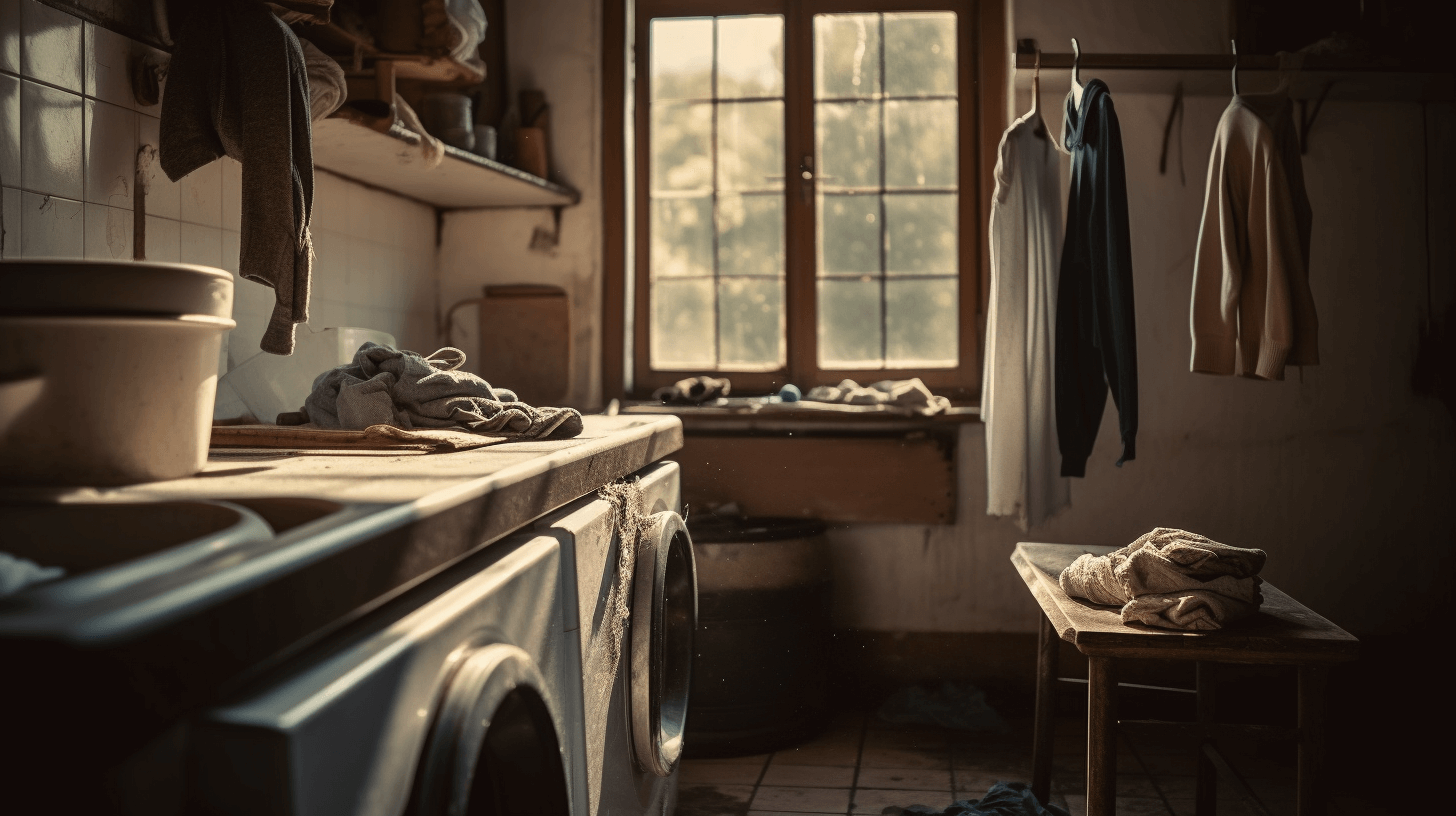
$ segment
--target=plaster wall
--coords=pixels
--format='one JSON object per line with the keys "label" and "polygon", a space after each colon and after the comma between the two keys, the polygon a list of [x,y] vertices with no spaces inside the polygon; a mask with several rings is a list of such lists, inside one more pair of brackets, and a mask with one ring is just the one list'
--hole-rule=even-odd
{"label": "plaster wall", "polygon": [[[601,4],[592,0],[508,0],[505,11],[510,99],[521,89],[542,89],[551,108],[550,147],[553,179],[581,192],[581,203],[561,210],[557,246],[549,249],[530,248],[535,230],[556,231],[551,209],[500,209],[452,211],[443,215],[439,259],[442,309],[480,296],[484,285],[523,283],[549,284],[563,287],[570,301],[571,355],[567,403],[576,406],[600,406],[602,242],[600,73],[601,69]],[[471,355],[480,347],[476,309],[466,306],[456,311],[451,341]]]}
{"label": "plaster wall", "polygon": [[[1124,140],[1135,280],[1141,416],[1137,459],[1119,469],[1115,411],[1110,402],[1085,479],[1073,480],[1071,507],[1030,532],[985,515],[984,426],[966,426],[961,435],[959,524],[939,527],[879,525],[835,529],[837,620],[842,627],[878,631],[1034,631],[1038,613],[1007,559],[1018,540],[1120,545],[1156,526],[1183,527],[1235,545],[1264,548],[1270,555],[1265,578],[1355,633],[1395,632],[1424,619],[1450,595],[1439,577],[1449,573],[1456,536],[1456,435],[1451,416],[1437,401],[1414,394],[1409,380],[1422,325],[1453,301],[1452,190],[1456,167],[1439,145],[1451,145],[1456,129],[1451,103],[1420,104],[1371,101],[1327,102],[1313,131],[1303,169],[1314,214],[1311,280],[1320,320],[1321,366],[1290,370],[1282,383],[1190,374],[1189,300],[1209,150],[1227,96],[1189,96],[1182,128],[1174,127],[1169,174],[1159,175],[1157,165],[1174,79],[1167,94],[1121,94],[1111,86]],[[1163,4],[1132,0],[1098,5],[1097,14],[1066,0],[1013,0],[1010,36],[1036,38],[1047,51],[1065,51],[1065,37],[1077,35],[1086,52],[1226,51],[1227,27],[1223,2]],[[1042,109],[1052,132],[1059,132],[1064,88],[1043,86]],[[1025,111],[1030,94],[1021,93],[1015,104]]]}
{"label": "plaster wall", "polygon": [[[1303,167],[1315,216],[1311,278],[1320,321],[1322,364],[1271,383],[1190,374],[1188,316],[1193,261],[1213,130],[1228,100],[1223,96],[1189,96],[1183,125],[1174,128],[1168,175],[1156,170],[1174,79],[1165,93],[1120,93],[1112,87],[1127,159],[1138,327],[1141,425],[1137,460],[1116,469],[1116,415],[1110,406],[1085,479],[1074,480],[1071,507],[1030,532],[985,515],[984,428],[966,425],[959,445],[959,523],[950,526],[864,525],[834,529],[838,626],[884,632],[1034,632],[1036,610],[1007,560],[1017,540],[1120,545],[1156,526],[1176,526],[1271,553],[1264,577],[1356,633],[1392,632],[1424,617],[1450,594],[1438,580],[1449,572],[1456,535],[1456,427],[1440,403],[1412,393],[1410,375],[1422,326],[1452,301],[1456,165],[1439,146],[1452,144],[1456,129],[1451,104],[1330,101],[1321,112]],[[549,210],[505,210],[447,213],[440,251],[442,303],[478,296],[483,283],[544,282],[562,285],[571,296],[573,326],[572,403],[599,405],[600,228],[600,11],[592,0],[547,0],[508,4],[511,88],[540,87],[553,105],[553,157],[560,179],[582,191],[582,204],[563,211],[559,246],[548,252],[528,249],[533,229],[553,227]],[[1226,0],[1168,3],[1143,0],[1085,4],[1063,0],[1009,0],[1008,39],[1035,38],[1047,51],[1063,51],[1074,35],[1087,51],[1210,53],[1227,49],[1228,20]],[[1063,89],[1046,85],[1042,105],[1052,131],[1058,132]],[[453,341],[474,349],[474,316],[467,308]],[[1030,105],[1024,92],[1014,96],[1018,111]]]}

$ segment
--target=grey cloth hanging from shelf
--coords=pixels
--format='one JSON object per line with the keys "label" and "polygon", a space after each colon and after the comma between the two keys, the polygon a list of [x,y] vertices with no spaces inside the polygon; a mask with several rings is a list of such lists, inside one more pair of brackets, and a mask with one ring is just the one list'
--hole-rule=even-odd
{"label": "grey cloth hanging from shelf", "polygon": [[239,275],[275,289],[275,306],[260,344],[262,351],[284,355],[292,353],[295,325],[307,321],[312,252],[309,227],[314,188],[309,86],[303,49],[291,29],[260,3],[249,0],[218,0],[193,5],[176,41],[162,111],[159,152],[161,167],[174,182],[227,154],[242,163],[241,229]]}

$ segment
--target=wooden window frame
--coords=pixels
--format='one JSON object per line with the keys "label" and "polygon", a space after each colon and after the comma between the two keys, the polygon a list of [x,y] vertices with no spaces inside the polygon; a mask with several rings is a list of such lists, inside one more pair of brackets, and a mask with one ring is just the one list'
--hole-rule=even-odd
{"label": "wooden window frame", "polygon": [[[959,401],[974,401],[980,393],[985,306],[989,281],[985,217],[992,192],[995,152],[1007,120],[1005,93],[1009,54],[1006,46],[1004,0],[662,0],[632,0],[608,4],[603,19],[603,195],[604,199],[603,398],[646,398],[654,389],[693,374],[719,374],[731,378],[736,394],[770,393],[786,382],[809,386],[848,377],[862,382],[917,375],[936,391]],[[959,365],[951,369],[819,369],[817,358],[815,225],[816,203],[786,189],[785,284],[787,367],[776,371],[654,371],[649,367],[648,230],[639,220],[648,205],[646,142],[648,107],[632,104],[647,88],[646,53],[649,20],[659,17],[753,14],[785,15],[785,177],[798,183],[798,157],[814,152],[812,91],[804,105],[793,104],[790,87],[813,88],[813,14],[865,12],[952,11],[957,14],[959,129]]]}

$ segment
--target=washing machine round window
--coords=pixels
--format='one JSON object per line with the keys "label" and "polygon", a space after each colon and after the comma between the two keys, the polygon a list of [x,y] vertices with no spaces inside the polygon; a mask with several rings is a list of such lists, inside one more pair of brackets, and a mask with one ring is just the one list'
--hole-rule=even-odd
{"label": "washing machine round window", "polygon": [[633,749],[637,765],[644,772],[663,777],[671,775],[681,755],[689,692],[693,636],[697,618],[697,593],[691,541],[682,517],[669,511],[653,514],[638,541],[633,580],[630,645],[631,651],[631,724]]}
{"label": "washing machine round window", "polygon": [[463,649],[453,659],[458,663],[443,691],[441,703],[426,742],[409,813],[413,816],[508,816],[528,813],[540,816],[570,816],[568,784],[555,728],[543,696],[544,682],[528,655],[517,647],[499,643]]}

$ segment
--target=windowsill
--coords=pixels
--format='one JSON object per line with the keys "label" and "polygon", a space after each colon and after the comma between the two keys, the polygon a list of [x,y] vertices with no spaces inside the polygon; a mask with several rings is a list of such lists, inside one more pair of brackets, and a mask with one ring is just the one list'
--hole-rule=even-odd
{"label": "windowsill", "polygon": [[808,408],[806,403],[768,403],[753,398],[741,400],[732,399],[694,406],[669,405],[648,401],[631,401],[622,403],[619,410],[623,414],[665,414],[678,416],[684,423],[685,431],[776,431],[802,429],[819,433],[842,431],[890,432],[945,427],[980,421],[980,406],[953,406],[944,413],[926,416],[882,406],[860,406],[820,403]]}

